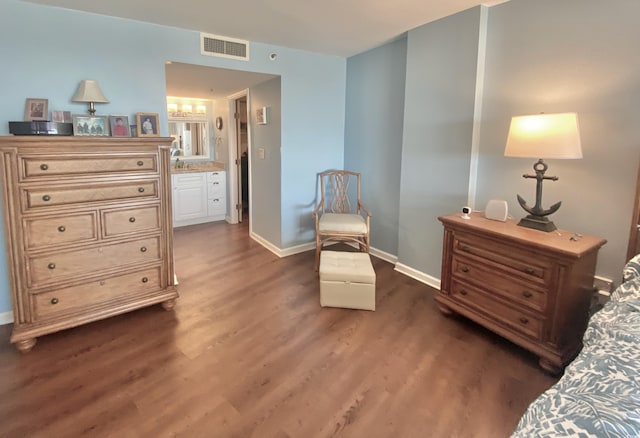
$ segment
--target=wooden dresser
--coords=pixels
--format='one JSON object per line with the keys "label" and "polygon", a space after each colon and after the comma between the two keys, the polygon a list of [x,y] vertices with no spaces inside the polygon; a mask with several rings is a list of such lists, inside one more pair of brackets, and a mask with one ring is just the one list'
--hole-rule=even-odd
{"label": "wooden dresser", "polygon": [[482,214],[473,213],[470,220],[461,219],[460,214],[440,217],[444,230],[441,290],[435,299],[445,314],[453,312],[463,315],[537,355],[542,368],[554,374],[560,372],[569,361],[573,359],[581,347],[581,340],[588,320],[598,249],[607,242],[594,236],[578,236],[569,231],[561,230],[548,233],[518,226],[515,221],[500,222],[484,218]]}
{"label": "wooden dresser", "polygon": [[29,351],[35,344],[36,337],[161,302],[166,309],[171,309],[178,295],[174,276],[169,161],[169,148],[173,138],[122,138],[100,137],[13,136],[0,138],[0,160],[2,176],[3,206],[14,322],[11,340],[21,352]]}

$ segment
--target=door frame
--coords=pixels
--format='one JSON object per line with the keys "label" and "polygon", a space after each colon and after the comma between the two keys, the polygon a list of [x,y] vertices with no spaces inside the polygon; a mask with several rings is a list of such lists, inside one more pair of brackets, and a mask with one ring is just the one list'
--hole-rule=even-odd
{"label": "door frame", "polygon": [[251,169],[252,165],[251,160],[252,141],[250,117],[250,91],[248,88],[228,96],[228,123],[229,131],[228,135],[229,177],[230,223],[235,224],[239,223],[239,217],[236,205],[240,204],[240,208],[242,208],[241,195],[239,188],[241,181],[241,176],[238,171],[239,164],[238,147],[238,138],[237,125],[235,117],[236,105],[236,100],[246,96],[247,104],[247,130],[248,152],[248,176],[249,212],[248,217],[250,235],[252,231],[252,219],[253,215],[251,187],[252,175]]}

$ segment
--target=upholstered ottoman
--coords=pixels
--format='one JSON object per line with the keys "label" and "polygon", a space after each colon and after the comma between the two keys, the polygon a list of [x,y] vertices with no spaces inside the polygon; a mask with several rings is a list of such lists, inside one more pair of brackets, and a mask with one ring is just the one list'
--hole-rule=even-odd
{"label": "upholstered ottoman", "polygon": [[334,307],[369,310],[375,311],[375,286],[376,276],[368,253],[327,251],[321,251],[319,272],[320,282],[320,304],[324,307]]}

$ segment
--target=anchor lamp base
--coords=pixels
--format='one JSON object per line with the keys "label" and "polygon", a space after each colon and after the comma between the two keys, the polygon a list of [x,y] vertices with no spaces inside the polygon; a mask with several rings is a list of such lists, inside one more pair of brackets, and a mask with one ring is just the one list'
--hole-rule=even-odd
{"label": "anchor lamp base", "polygon": [[524,216],[517,225],[538,230],[542,231],[549,232],[556,230],[557,228],[554,223],[547,218],[543,216],[530,215]]}

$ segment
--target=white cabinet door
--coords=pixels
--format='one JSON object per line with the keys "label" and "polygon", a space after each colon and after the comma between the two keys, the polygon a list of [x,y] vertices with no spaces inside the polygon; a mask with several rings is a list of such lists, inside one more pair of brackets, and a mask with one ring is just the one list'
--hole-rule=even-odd
{"label": "white cabinet door", "polygon": [[172,175],[173,191],[173,210],[174,222],[178,225],[182,222],[202,218],[206,218],[208,215],[206,173],[185,173],[183,174],[176,174]]}

